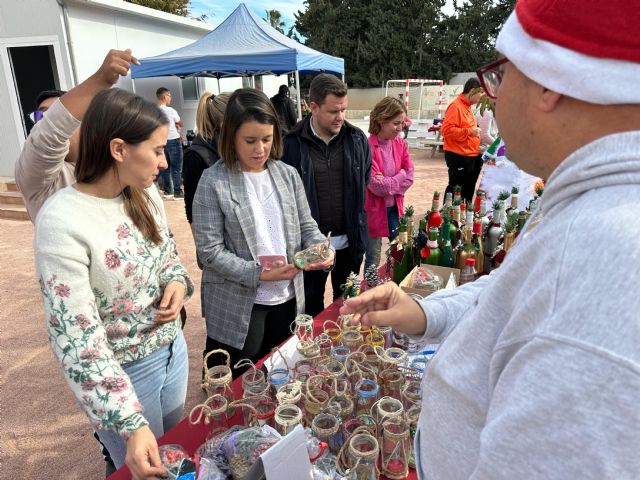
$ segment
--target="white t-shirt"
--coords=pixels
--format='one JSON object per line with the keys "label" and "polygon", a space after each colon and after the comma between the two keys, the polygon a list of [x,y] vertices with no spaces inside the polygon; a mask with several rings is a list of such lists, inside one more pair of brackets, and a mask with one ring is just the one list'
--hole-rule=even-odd
{"label": "white t-shirt", "polygon": [[175,123],[180,121],[180,117],[175,109],[169,106],[163,105],[159,105],[159,107],[163,112],[165,116],[168,120],[169,124],[168,140],[179,139],[180,135],[178,131]]}
{"label": "white t-shirt", "polygon": [[[257,251],[258,256],[267,255],[283,255],[287,257],[283,215],[277,192],[268,170],[260,172],[243,172],[245,183],[253,213],[256,229]],[[278,305],[294,297],[293,282],[289,280],[261,282],[258,288],[255,303],[266,305]]]}

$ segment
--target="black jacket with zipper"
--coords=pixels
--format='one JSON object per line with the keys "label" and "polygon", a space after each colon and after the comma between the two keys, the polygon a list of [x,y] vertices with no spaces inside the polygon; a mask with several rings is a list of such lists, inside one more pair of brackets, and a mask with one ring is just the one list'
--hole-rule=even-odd
{"label": "black jacket with zipper", "polygon": [[[372,160],[368,141],[364,133],[356,127],[345,121],[340,134],[344,135],[343,142],[344,153],[343,160],[343,211],[350,252],[355,263],[364,255],[368,238],[367,214],[364,207],[367,186],[370,178]],[[314,171],[309,152],[309,140],[304,137],[303,132],[310,129],[311,114],[296,125],[284,138],[284,152],[282,161],[296,169],[301,176],[313,218],[319,222],[319,202],[314,175]]]}

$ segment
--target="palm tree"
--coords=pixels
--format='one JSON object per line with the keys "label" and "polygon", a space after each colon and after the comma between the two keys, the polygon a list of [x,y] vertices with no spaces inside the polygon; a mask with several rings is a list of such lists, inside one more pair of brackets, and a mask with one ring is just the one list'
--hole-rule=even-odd
{"label": "palm tree", "polygon": [[268,23],[274,28],[281,33],[284,34],[285,23],[282,19],[281,13],[277,10],[264,10],[267,16],[264,20]]}

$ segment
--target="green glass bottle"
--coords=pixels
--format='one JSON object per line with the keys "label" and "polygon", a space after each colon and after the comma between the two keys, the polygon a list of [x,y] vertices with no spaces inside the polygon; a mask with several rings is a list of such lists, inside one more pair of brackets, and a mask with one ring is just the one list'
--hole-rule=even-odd
{"label": "green glass bottle", "polygon": [[445,235],[445,244],[443,248],[440,261],[440,265],[444,267],[453,268],[455,264],[454,252],[451,243],[451,239]]}
{"label": "green glass bottle", "polygon": [[401,252],[402,256],[401,260],[395,262],[393,269],[393,281],[398,284],[408,275],[412,268],[413,264],[413,253],[409,243],[407,229],[407,224],[406,220],[403,216],[399,226],[397,243],[394,248],[396,249],[397,253]]}
{"label": "green glass bottle", "polygon": [[422,255],[423,261],[422,263],[432,265],[440,265],[441,252],[438,246],[438,237],[439,229],[436,227],[429,227],[429,241],[427,242],[427,246],[428,252],[423,252],[428,254],[425,258],[425,254]]}

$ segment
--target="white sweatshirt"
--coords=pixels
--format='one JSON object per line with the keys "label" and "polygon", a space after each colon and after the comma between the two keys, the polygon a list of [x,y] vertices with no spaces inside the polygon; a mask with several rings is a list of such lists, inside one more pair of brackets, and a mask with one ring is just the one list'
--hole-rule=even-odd
{"label": "white sweatshirt", "polygon": [[419,478],[455,480],[460,479],[640,479],[640,296],[636,291],[640,278],[640,250],[637,239],[640,228],[640,131],[610,135],[583,147],[564,160],[549,179],[540,204],[541,221],[521,235],[500,268],[487,277],[452,291],[440,292],[421,301],[429,322],[424,338],[432,342],[446,339],[426,370],[421,415],[416,441]]}

